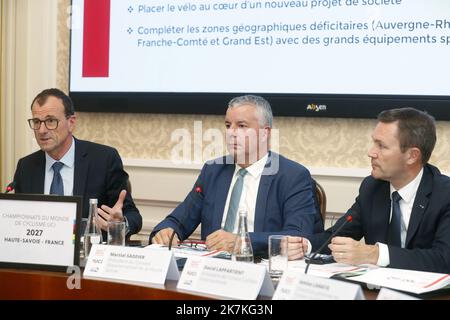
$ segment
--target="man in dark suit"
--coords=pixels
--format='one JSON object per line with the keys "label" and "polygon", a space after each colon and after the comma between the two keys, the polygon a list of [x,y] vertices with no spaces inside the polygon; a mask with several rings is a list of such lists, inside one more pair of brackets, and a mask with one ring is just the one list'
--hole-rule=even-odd
{"label": "man in dark suit", "polygon": [[[319,224],[318,229],[323,231],[323,225],[320,217],[315,208],[310,174],[307,169],[295,162],[269,151],[272,122],[272,114],[270,104],[261,97],[248,95],[235,98],[230,101],[225,119],[227,147],[230,155],[206,163],[202,169],[196,184],[186,199],[164,220],[156,226],[150,237],[152,243],[169,244],[171,235],[174,229],[176,233],[175,241],[188,238],[201,222],[201,237],[206,240],[207,247],[212,250],[216,249],[231,251],[236,237],[238,219],[232,217],[236,215],[237,208],[244,208],[248,213],[248,225],[254,252],[266,251],[268,236],[272,234],[293,234],[306,236],[313,233],[315,220]],[[241,183],[239,196],[235,196],[235,187]],[[201,190],[194,190],[201,184]]]}
{"label": "man in dark suit", "polygon": [[142,226],[142,218],[130,195],[126,190],[128,175],[123,169],[122,161],[118,153],[114,148],[86,141],[79,140],[72,137],[76,122],[76,117],[72,101],[68,96],[58,89],[47,89],[38,94],[31,104],[32,118],[28,120],[30,127],[34,132],[40,150],[19,160],[14,177],[15,193],[22,193],[76,195],[83,197],[83,217],[88,217],[89,198],[96,198],[100,207],[97,212],[104,219],[98,219],[97,223],[103,230],[107,230],[107,221],[112,220],[125,221],[127,226],[127,236],[139,232]]}
{"label": "man in dark suit", "polygon": [[[290,259],[302,258],[305,252],[314,251],[343,223],[349,214],[354,220],[348,222],[328,246],[336,262],[351,264],[361,264],[368,263],[395,268],[446,273],[450,273],[450,178],[441,174],[437,168],[427,163],[435,146],[436,134],[434,119],[427,114],[412,108],[404,108],[384,111],[378,115],[378,123],[372,135],[373,145],[367,154],[371,158],[372,174],[363,180],[356,201],[345,216],[340,219],[335,226],[319,234],[306,238],[290,237],[289,250]],[[358,241],[364,237],[365,243]]]}

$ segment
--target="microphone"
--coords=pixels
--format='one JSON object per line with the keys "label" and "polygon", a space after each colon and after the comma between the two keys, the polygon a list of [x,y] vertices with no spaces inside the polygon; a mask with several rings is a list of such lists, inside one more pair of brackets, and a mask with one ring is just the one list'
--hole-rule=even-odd
{"label": "microphone", "polygon": [[6,194],[14,190],[16,185],[15,181],[12,181],[12,182],[8,184],[4,193]]}
{"label": "microphone", "polygon": [[[193,197],[195,197],[199,196],[203,197],[203,187],[201,181],[198,179],[194,186],[193,190],[189,193],[189,202],[184,213],[183,219],[179,219],[179,222],[178,222],[176,227],[181,228],[185,221],[188,214],[192,208],[193,203],[194,201]],[[176,232],[175,228],[172,233],[170,238],[168,247],[169,251],[171,250],[172,246],[172,242]]]}
{"label": "microphone", "polygon": [[307,265],[305,269],[305,274],[307,274],[308,270],[312,260],[314,260],[316,257],[324,248],[330,241],[334,236],[340,232],[345,225],[353,220],[352,215],[349,213],[345,218],[344,222],[335,230],[332,233],[329,237],[320,247],[316,252],[314,252],[310,259],[307,261]]}

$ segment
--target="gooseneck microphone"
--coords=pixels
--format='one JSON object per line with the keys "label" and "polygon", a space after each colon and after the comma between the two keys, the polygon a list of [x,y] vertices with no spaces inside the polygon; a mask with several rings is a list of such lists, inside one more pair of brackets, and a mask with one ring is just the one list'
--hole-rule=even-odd
{"label": "gooseneck microphone", "polygon": [[[188,202],[189,202],[187,206],[184,208],[186,208],[183,216],[182,219],[179,219],[177,224],[177,228],[181,228],[185,222],[189,212],[191,211],[193,203],[194,203],[194,198],[199,197],[203,197],[203,189],[202,184],[200,180],[197,180],[197,181],[193,189],[189,194]],[[169,242],[168,249],[171,250],[172,246],[172,242],[176,232],[176,230],[174,229],[169,240]]]}
{"label": "gooseneck microphone", "polygon": [[12,181],[12,182],[8,184],[4,193],[6,194],[14,190],[15,189],[15,185],[16,185],[15,181]]}
{"label": "gooseneck microphone", "polygon": [[312,260],[314,260],[316,257],[324,248],[336,234],[338,234],[346,224],[352,221],[352,219],[353,219],[351,214],[348,214],[345,218],[344,222],[335,230],[332,233],[329,237],[320,247],[317,251],[313,253],[313,254],[307,262],[307,265],[305,269],[305,274],[307,274],[308,270]]}

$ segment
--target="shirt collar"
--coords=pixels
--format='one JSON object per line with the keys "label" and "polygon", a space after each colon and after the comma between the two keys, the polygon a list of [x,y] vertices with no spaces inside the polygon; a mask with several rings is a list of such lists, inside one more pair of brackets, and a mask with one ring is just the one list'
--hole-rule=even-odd
{"label": "shirt collar", "polygon": [[[251,165],[249,167],[245,168],[248,172],[253,178],[258,178],[262,173],[264,169],[268,159],[268,152],[267,154],[257,161]],[[237,173],[242,167],[236,164],[235,166],[235,170],[234,175],[238,174]]]}
{"label": "shirt collar", "polygon": [[[66,166],[70,168],[74,167],[75,147],[75,142],[73,136],[72,139],[72,143],[69,149],[66,153],[59,161],[59,162],[61,162]],[[58,161],[54,159],[47,153],[45,153],[46,163],[46,171],[50,171],[54,163]]]}
{"label": "shirt collar", "polygon": [[[397,191],[403,200],[407,203],[411,202],[414,199],[421,181],[423,174],[423,168],[422,168],[418,175],[409,183],[405,186]],[[392,196],[392,192],[396,191],[394,187],[390,183],[390,188],[391,194]]]}

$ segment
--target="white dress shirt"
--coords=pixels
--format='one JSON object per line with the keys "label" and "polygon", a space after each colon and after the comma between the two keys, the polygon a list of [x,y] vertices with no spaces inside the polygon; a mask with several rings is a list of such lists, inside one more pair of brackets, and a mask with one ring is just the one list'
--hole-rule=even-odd
{"label": "white dress shirt", "polygon": [[[243,209],[247,210],[248,232],[254,232],[254,226],[256,202],[261,176],[268,159],[268,153],[266,155],[245,169],[249,172],[244,177],[243,187],[238,209]],[[225,223],[232,191],[233,188],[238,176],[238,171],[242,168],[238,165],[235,165],[235,169],[228,193],[223,215],[221,227],[224,228]],[[239,220],[237,215],[234,226],[233,233],[237,232]]]}
{"label": "white dress shirt", "polygon": [[[71,146],[64,156],[60,160],[58,160],[64,164],[60,171],[61,176],[63,181],[64,191],[65,196],[73,196],[74,174],[74,168],[75,146],[75,142],[72,136],[72,142]],[[54,173],[52,167],[54,163],[58,161],[54,159],[45,152],[46,162],[45,171],[44,194],[50,194],[50,189],[53,178]]]}
{"label": "white dress shirt", "polygon": [[[392,192],[397,191],[402,198],[399,202],[401,213],[401,243],[402,247],[405,247],[405,242],[409,223],[414,202],[417,192],[419,186],[423,175],[423,167],[418,175],[408,184],[399,190],[395,190],[391,183],[390,188],[390,194],[392,198]],[[379,249],[379,257],[377,263],[378,266],[388,266],[390,263],[389,252],[387,244],[377,242]],[[391,206],[391,211],[390,216],[392,220],[392,204]]]}

